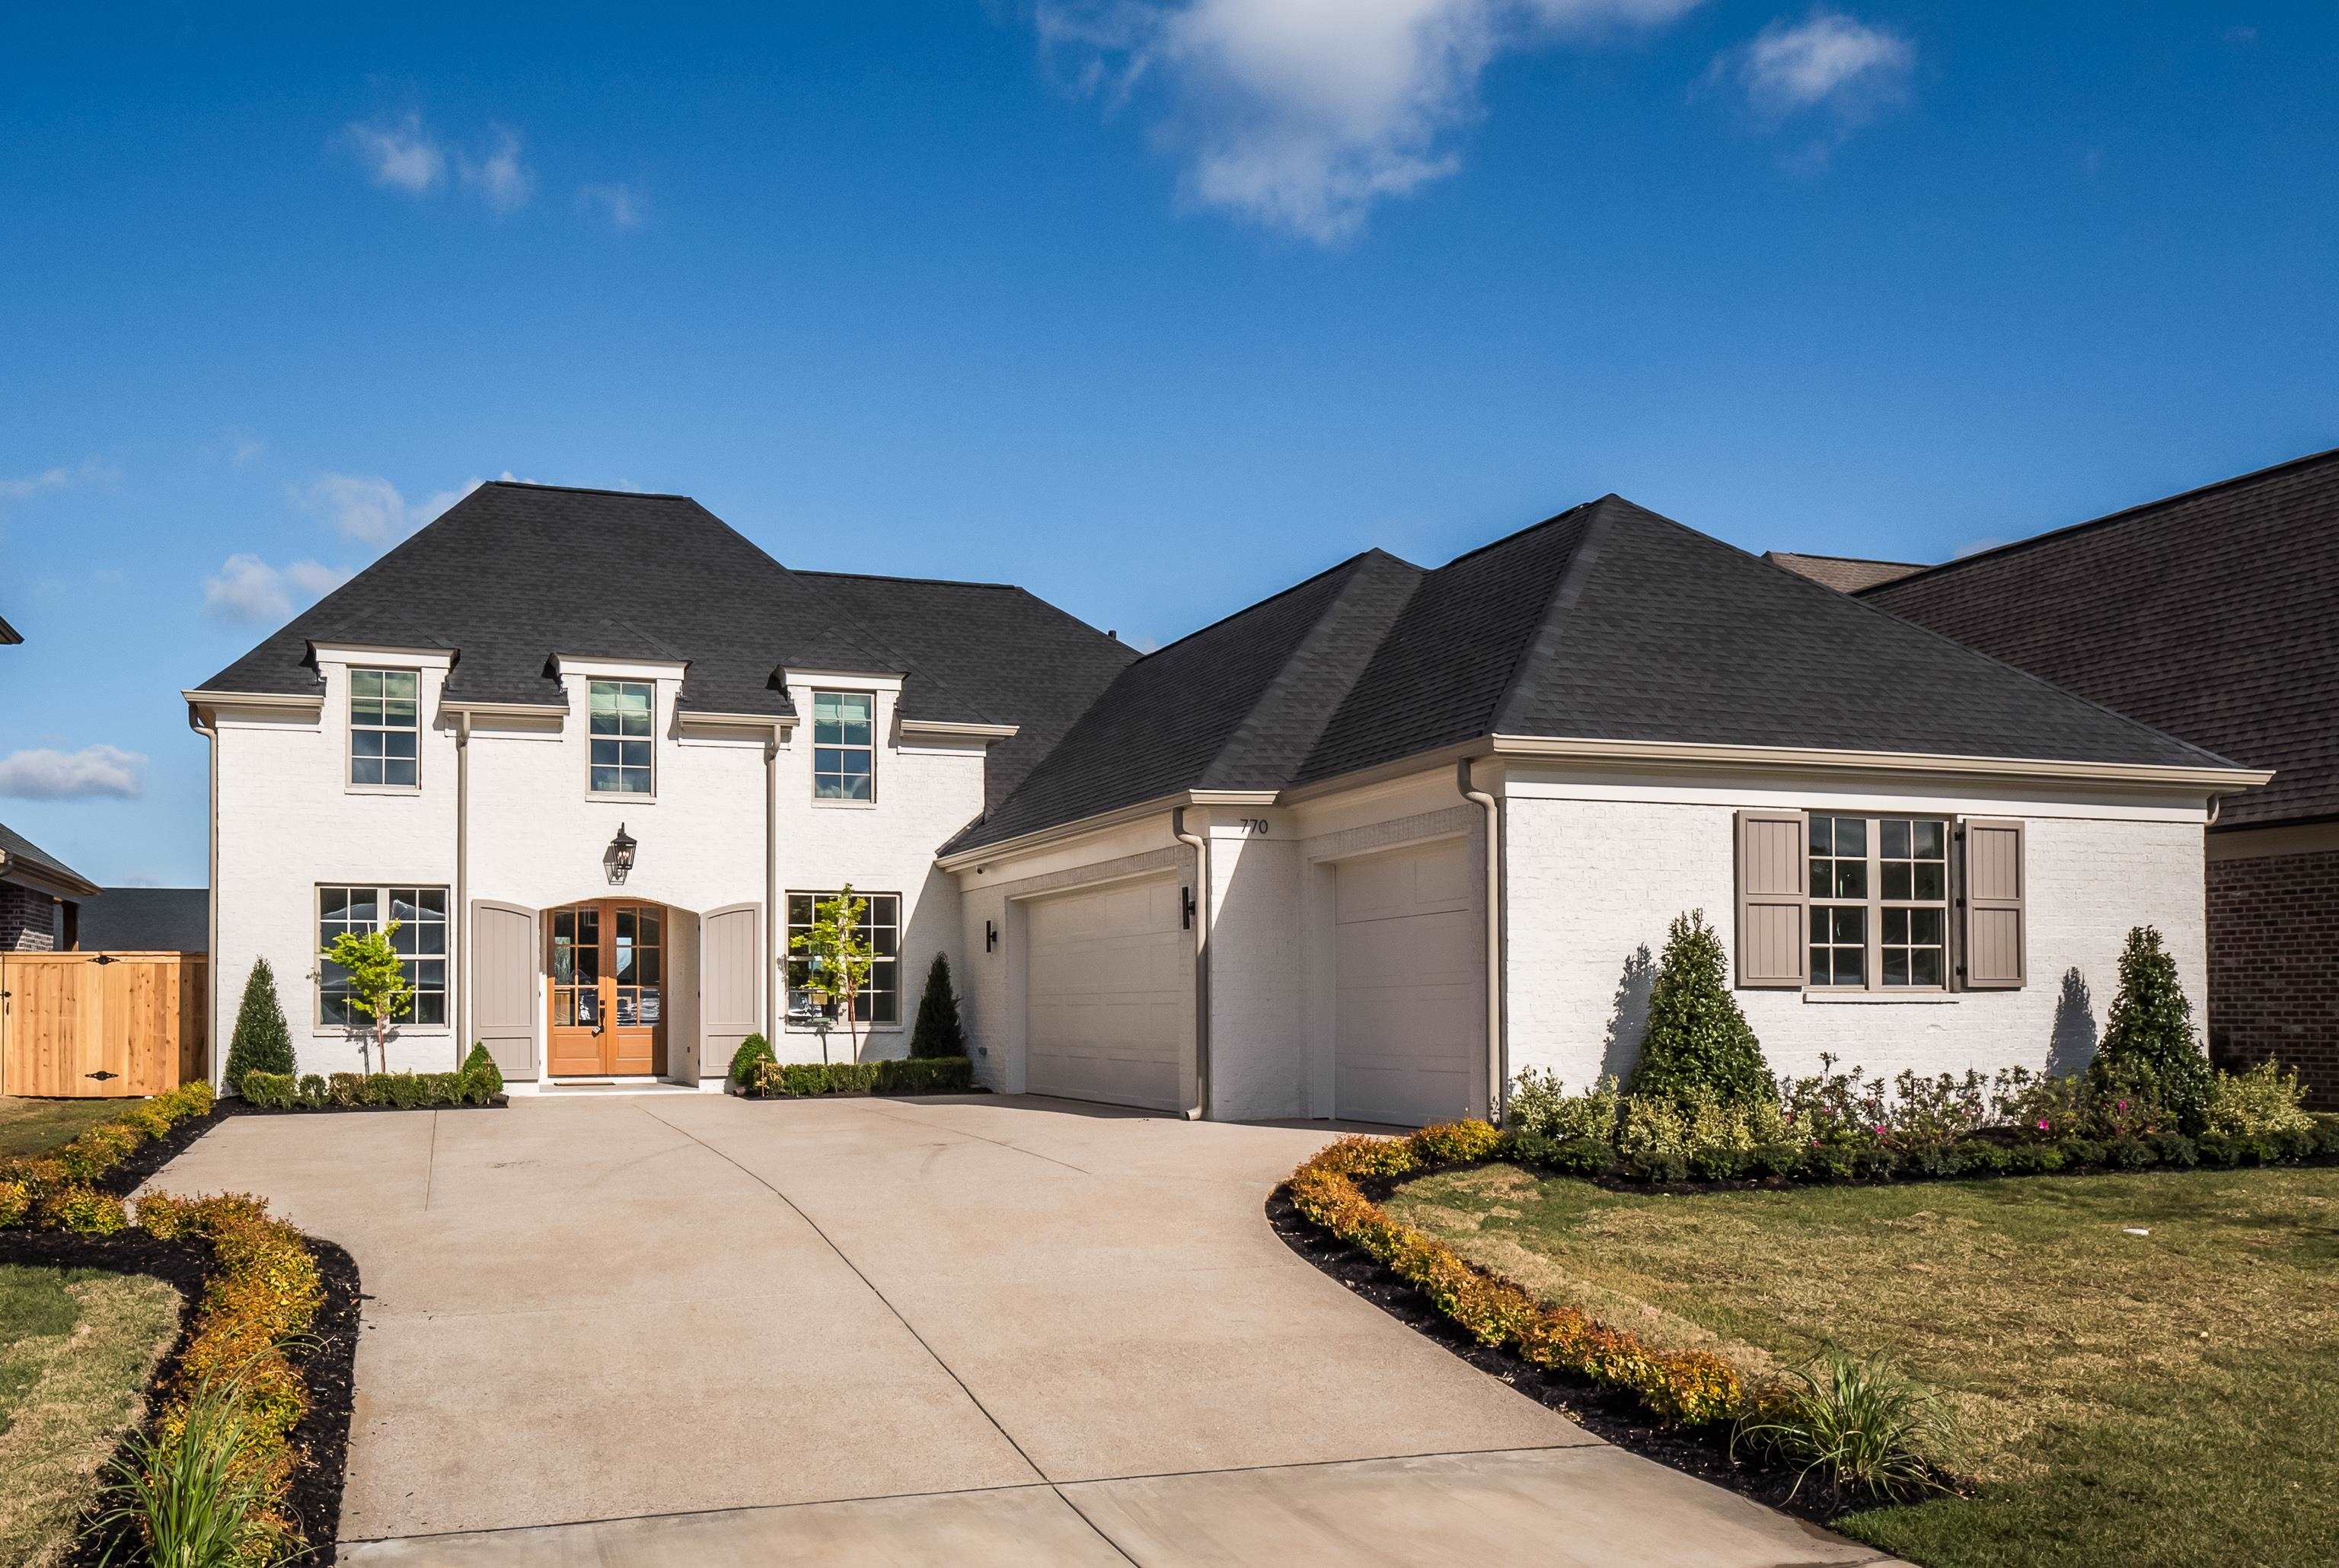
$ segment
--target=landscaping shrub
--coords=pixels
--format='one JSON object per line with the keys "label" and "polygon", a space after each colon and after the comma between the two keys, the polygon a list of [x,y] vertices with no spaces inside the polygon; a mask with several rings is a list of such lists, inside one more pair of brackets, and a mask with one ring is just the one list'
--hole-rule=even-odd
{"label": "landscaping shrub", "polygon": [[1577,1095],[1568,1095],[1558,1076],[1530,1067],[1515,1080],[1505,1109],[1505,1126],[1514,1131],[1535,1135],[1558,1145],[1591,1138],[1608,1143],[1615,1135],[1621,1091],[1614,1077],[1602,1077],[1594,1087]]}
{"label": "landscaping shrub", "polygon": [[262,1109],[286,1109],[293,1106],[297,1093],[297,1080],[292,1074],[254,1070],[244,1073],[239,1084],[241,1095],[247,1102]]}
{"label": "landscaping shrub", "polygon": [[69,1179],[86,1182],[95,1179],[125,1159],[145,1141],[144,1136],[126,1122],[112,1120],[94,1124],[61,1148],[56,1154]]}
{"label": "landscaping shrub", "polygon": [[913,1027],[909,1050],[912,1059],[940,1059],[966,1057],[969,1053],[947,957],[938,953],[930,968]]}
{"label": "landscaping shrub", "polygon": [[286,1020],[279,1001],[271,968],[265,958],[256,959],[244,987],[222,1080],[240,1093],[247,1073],[253,1071],[290,1075],[297,1070]]}
{"label": "landscaping shrub", "polygon": [[901,1094],[929,1094],[965,1092],[972,1087],[972,1061],[963,1054],[883,1060],[876,1064],[875,1092]]}
{"label": "landscaping shrub", "polygon": [[0,1178],[0,1229],[22,1223],[31,1208],[33,1198],[32,1188],[25,1180],[12,1177]]}
{"label": "landscaping shrub", "polygon": [[1946,1405],[1876,1361],[1858,1359],[1831,1348],[1813,1365],[1791,1373],[1792,1382],[1763,1394],[1732,1433],[1732,1447],[1745,1444],[1798,1469],[1795,1492],[1815,1474],[1840,1494],[1880,1495],[1893,1501],[1945,1489],[1927,1455],[1945,1452],[1954,1431]]}
{"label": "landscaping shrub", "polygon": [[366,1103],[365,1075],[347,1072],[336,1072],[329,1076],[326,1100],[329,1106],[344,1109],[356,1107]]}
{"label": "landscaping shrub", "polygon": [[2240,1138],[2275,1137],[2314,1129],[2316,1119],[2304,1109],[2305,1091],[2295,1072],[2285,1073],[2274,1062],[2265,1060],[2238,1074],[2218,1072],[2210,1080],[2204,1097],[2203,1116],[2205,1126]]}
{"label": "landscaping shrub", "polygon": [[2195,1037],[2190,1002],[2179,983],[2175,962],[2155,927],[2132,928],[2118,964],[2118,990],[2107,1012],[2107,1027],[2088,1076],[2100,1089],[2116,1093],[2148,1093],[2168,1108],[2183,1131],[2193,1132],[2204,1127],[2213,1070]]}
{"label": "landscaping shrub", "polygon": [[1765,1061],[1759,1042],[1731,993],[1722,942],[1698,910],[1674,919],[1651,988],[1640,1055],[1629,1085],[1632,1095],[1682,1100],[1699,1088],[1725,1101],[1772,1100],[1776,1094],[1775,1079]]}
{"label": "landscaping shrub", "polygon": [[731,1084],[742,1091],[756,1087],[762,1068],[775,1062],[774,1052],[765,1036],[758,1032],[745,1037],[735,1052],[730,1070]]}
{"label": "landscaping shrub", "polygon": [[754,1082],[757,1092],[773,1097],[796,1098],[848,1093],[917,1094],[962,1092],[972,1087],[972,1062],[968,1058],[884,1060],[861,1063],[763,1063]]}
{"label": "landscaping shrub", "polygon": [[491,1053],[483,1042],[474,1042],[460,1070],[465,1080],[463,1098],[477,1105],[489,1105],[504,1091],[504,1080]]}
{"label": "landscaping shrub", "polygon": [[74,1185],[56,1190],[41,1200],[38,1217],[43,1227],[84,1235],[112,1235],[124,1228],[129,1221],[122,1199],[85,1186]]}
{"label": "landscaping shrub", "polygon": [[96,1522],[99,1530],[113,1536],[136,1535],[151,1563],[199,1568],[281,1562],[290,1543],[275,1512],[269,1474],[251,1462],[253,1436],[236,1379],[204,1386],[191,1396],[177,1419],[154,1435],[133,1434],[126,1455],[109,1464],[116,1505]]}
{"label": "landscaping shrub", "polygon": [[297,1090],[298,1103],[304,1109],[322,1109],[329,1103],[328,1082],[324,1076],[317,1074],[305,1074],[299,1078]]}

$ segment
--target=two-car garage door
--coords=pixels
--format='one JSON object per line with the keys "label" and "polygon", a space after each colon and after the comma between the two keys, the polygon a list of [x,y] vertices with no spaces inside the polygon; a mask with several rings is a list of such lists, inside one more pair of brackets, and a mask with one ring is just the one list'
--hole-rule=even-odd
{"label": "two-car garage door", "polygon": [[1192,934],[1183,927],[1181,881],[1172,877],[1122,883],[1035,901],[1025,906],[1027,1089],[1031,1093],[1166,1109],[1183,1105],[1181,1069],[1191,1050],[1193,1009]]}
{"label": "two-car garage door", "polygon": [[1483,937],[1466,839],[1455,839],[1339,862],[1334,871],[1337,1014],[1334,1055],[1335,1116],[1348,1119],[1412,1125],[1485,1114]]}

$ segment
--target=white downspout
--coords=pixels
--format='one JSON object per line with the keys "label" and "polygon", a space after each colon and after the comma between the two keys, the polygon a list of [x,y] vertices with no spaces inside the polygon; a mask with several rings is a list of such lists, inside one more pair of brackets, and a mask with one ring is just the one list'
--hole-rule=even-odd
{"label": "white downspout", "polygon": [[[775,1051],[779,1044],[776,1008],[781,952],[777,942],[780,912],[777,908],[776,825],[777,757],[780,730],[776,724],[765,746],[765,874],[764,938],[767,958],[764,969],[764,1036]],[[730,1064],[724,1063],[726,1082]],[[701,1072],[704,1078],[706,1063],[702,1060]]]}
{"label": "white downspout", "polygon": [[218,817],[218,736],[215,724],[202,723],[200,709],[189,705],[189,726],[207,739],[209,754],[209,798],[207,919],[208,922],[206,971],[208,990],[206,1031],[207,1050],[206,1076],[217,1090],[226,1061],[219,1037],[220,1012],[218,1005],[221,973],[218,912],[219,892]]}
{"label": "white downspout", "polygon": [[460,1069],[471,1043],[471,1000],[469,989],[469,906],[468,843],[469,753],[471,715],[466,709],[456,712],[458,759],[457,829],[454,909],[449,912],[458,922],[452,951],[457,1001],[457,1032],[454,1068]]}
{"label": "white downspout", "polygon": [[1481,806],[1485,815],[1485,982],[1487,1116],[1489,1120],[1500,1125],[1507,1080],[1505,1050],[1502,934],[1501,819],[1499,802],[1493,794],[1474,788],[1472,762],[1467,757],[1457,764],[1457,787],[1464,797]]}
{"label": "white downspout", "polygon": [[1210,864],[1207,838],[1185,831],[1185,807],[1174,808],[1172,821],[1173,836],[1196,851],[1194,923],[1195,942],[1195,1028],[1196,1082],[1195,1103],[1183,1112],[1189,1121],[1208,1119],[1210,1097],[1210,1006],[1209,929],[1210,903]]}

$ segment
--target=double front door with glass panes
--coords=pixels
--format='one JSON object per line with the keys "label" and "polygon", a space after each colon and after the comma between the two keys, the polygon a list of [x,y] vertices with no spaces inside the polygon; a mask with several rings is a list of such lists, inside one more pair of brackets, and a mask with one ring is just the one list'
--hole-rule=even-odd
{"label": "double front door with glass panes", "polygon": [[654,1075],[666,1070],[664,987],[666,924],[661,906],[606,899],[554,909],[548,915],[549,996],[548,1068],[554,1076],[612,1077]]}

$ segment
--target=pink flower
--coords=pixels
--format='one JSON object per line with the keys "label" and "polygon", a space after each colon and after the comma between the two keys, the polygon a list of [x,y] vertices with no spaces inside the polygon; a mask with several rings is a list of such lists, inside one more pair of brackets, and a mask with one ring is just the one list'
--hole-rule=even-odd
{"label": "pink flower", "polygon": [[2050,1130],[2048,1121],[2045,1119],[2040,1119],[2037,1124],[2039,1130]]}

